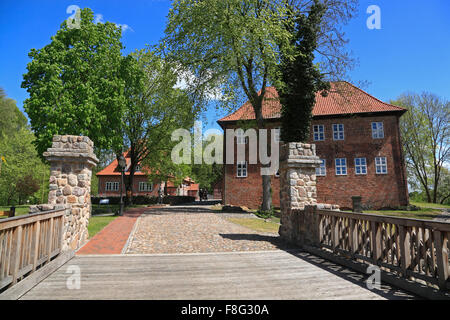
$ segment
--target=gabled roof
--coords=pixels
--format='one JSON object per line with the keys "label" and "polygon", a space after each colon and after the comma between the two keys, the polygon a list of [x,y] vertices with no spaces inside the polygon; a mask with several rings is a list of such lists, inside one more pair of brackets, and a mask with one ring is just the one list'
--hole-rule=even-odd
{"label": "gabled roof", "polygon": [[[347,82],[343,81],[341,82],[332,82],[327,96],[323,97],[319,91],[316,95],[316,103],[313,109],[313,116],[321,116],[342,115],[367,113],[388,112],[397,112],[404,113],[406,109],[383,102],[357,87]],[[275,87],[267,87],[262,109],[264,119],[276,119],[280,118],[281,112],[281,104],[280,104],[277,91]],[[252,104],[248,101],[237,110],[231,114],[217,121],[218,123],[231,121],[246,120],[254,120],[255,116]]]}
{"label": "gabled roof", "polygon": [[[119,176],[122,174],[121,173],[118,168],[118,163],[117,159],[115,159],[107,166],[96,174],[98,176]],[[129,168],[131,164],[131,159],[128,153],[128,151],[122,153],[126,160],[127,168],[125,172],[125,175],[129,175]],[[187,176],[182,181],[190,185],[189,186],[195,185],[195,181],[191,178]],[[135,176],[146,176],[147,174],[143,171],[137,171],[136,173],[135,171]],[[167,182],[169,187],[175,187],[173,183],[174,182],[169,181]],[[188,189],[191,190],[196,190],[194,186],[193,189]],[[197,190],[198,188],[198,183],[197,185]]]}
{"label": "gabled roof", "polygon": [[[113,176],[117,175],[117,176],[121,175],[121,172],[119,171],[117,158],[116,160],[115,158],[110,164],[96,174],[98,176]],[[125,175],[129,175],[129,168],[131,164],[131,159],[128,153],[128,151],[127,151],[123,153],[124,159],[125,157],[127,168],[126,166]],[[147,175],[143,172],[139,171],[134,173],[137,176],[143,176]]]}

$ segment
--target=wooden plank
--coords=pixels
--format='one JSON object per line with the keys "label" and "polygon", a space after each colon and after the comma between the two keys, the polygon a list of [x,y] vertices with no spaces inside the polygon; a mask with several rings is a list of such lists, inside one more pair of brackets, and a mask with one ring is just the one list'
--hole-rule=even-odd
{"label": "wooden plank", "polygon": [[445,290],[447,281],[449,277],[449,265],[448,242],[448,238],[447,234],[437,230],[434,231],[434,236],[436,251],[436,260],[438,272],[438,283],[441,290]]}
{"label": "wooden plank", "polygon": [[11,261],[12,269],[12,283],[13,285],[17,282],[18,274],[20,266],[20,255],[21,249],[22,231],[22,227],[20,224],[16,229],[14,233],[14,239],[12,249],[12,256],[10,257]]}
{"label": "wooden plank", "polygon": [[339,242],[338,221],[338,217],[332,217],[331,230],[331,245],[334,251],[338,246]]}
{"label": "wooden plank", "polygon": [[407,272],[408,269],[411,263],[410,248],[410,235],[407,229],[403,226],[399,226],[400,242],[401,267],[402,269],[403,275],[406,276]]}
{"label": "wooden plank", "polygon": [[373,262],[376,265],[378,265],[379,260],[381,256],[381,224],[376,222],[377,221],[371,221],[371,227],[372,237],[371,242],[372,246]]}
{"label": "wooden plank", "polygon": [[358,251],[358,239],[357,224],[355,221],[355,219],[350,219],[349,236],[349,243],[351,251],[351,255],[354,256]]}
{"label": "wooden plank", "polygon": [[51,258],[52,247],[53,241],[53,227],[54,219],[52,218],[50,218],[49,226],[47,236],[46,234],[47,250],[47,255],[48,257],[47,262],[49,262]]}
{"label": "wooden plank", "polygon": [[40,232],[40,221],[36,221],[33,228],[34,236],[32,260],[33,266],[33,271],[36,270],[37,266],[37,261],[39,256],[39,252]]}

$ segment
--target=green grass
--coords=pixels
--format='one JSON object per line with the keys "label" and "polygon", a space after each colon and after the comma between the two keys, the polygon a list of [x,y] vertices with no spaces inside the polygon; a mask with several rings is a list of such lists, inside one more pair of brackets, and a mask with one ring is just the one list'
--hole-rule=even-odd
{"label": "green grass", "polygon": [[89,220],[88,228],[89,238],[91,238],[105,227],[111,222],[119,216],[106,216],[98,217],[92,216]]}
{"label": "green grass", "polygon": [[410,204],[423,208],[441,208],[450,209],[450,205],[440,204],[430,203],[422,202],[410,201]]}
{"label": "green grass", "polygon": [[442,211],[433,209],[431,208],[423,208],[420,210],[415,211],[399,210],[364,210],[364,213],[376,214],[378,215],[389,216],[418,219],[431,220],[435,218],[438,215],[442,213]]}
{"label": "green grass", "polygon": [[228,218],[227,220],[231,222],[245,227],[253,230],[261,232],[274,233],[278,233],[278,230],[280,225],[279,224],[272,221],[264,221],[263,219],[255,218]]}

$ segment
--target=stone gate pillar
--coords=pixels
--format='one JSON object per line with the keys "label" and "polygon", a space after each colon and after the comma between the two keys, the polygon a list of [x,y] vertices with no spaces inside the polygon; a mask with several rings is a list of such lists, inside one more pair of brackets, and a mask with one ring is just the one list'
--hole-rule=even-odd
{"label": "stone gate pillar", "polygon": [[280,165],[279,169],[280,175],[280,195],[281,225],[279,231],[280,236],[288,241],[296,241],[299,227],[298,216],[298,212],[305,209],[306,205],[317,205],[316,180],[315,168],[320,166],[320,159],[316,155],[315,144],[293,143],[285,143],[280,146]]}
{"label": "stone gate pillar", "polygon": [[71,249],[75,250],[85,243],[88,237],[88,232],[87,228],[91,210],[91,199],[90,199],[92,168],[99,162],[93,151],[93,143],[88,137],[65,135],[62,136],[56,135],[53,139],[52,147],[47,150],[43,155],[50,163],[50,170],[48,204],[53,205],[65,205],[67,209],[64,220],[63,250]]}

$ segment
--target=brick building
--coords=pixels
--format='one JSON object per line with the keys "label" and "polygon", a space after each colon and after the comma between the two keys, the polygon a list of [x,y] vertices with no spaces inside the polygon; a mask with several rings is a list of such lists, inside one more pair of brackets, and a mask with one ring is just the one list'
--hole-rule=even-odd
{"label": "brick building", "polygon": [[[352,208],[351,196],[362,196],[363,205],[369,208],[397,207],[407,205],[409,201],[405,168],[401,145],[399,126],[399,118],[407,109],[385,103],[347,82],[334,82],[327,97],[323,97],[319,92],[316,96],[316,102],[313,113],[309,142],[316,144],[316,153],[322,161],[321,167],[316,169],[317,183],[317,202],[322,203],[333,203],[345,208]],[[251,208],[259,208],[262,198],[262,179],[260,173],[260,164],[248,164],[248,140],[244,137],[235,137],[235,151],[237,142],[246,144],[246,162],[236,163],[236,151],[234,164],[224,164],[222,199],[224,204],[241,205]],[[281,106],[275,88],[269,86],[263,104],[263,115],[266,120],[267,127],[276,129],[275,133],[279,134]],[[219,120],[219,124],[224,130],[228,128],[237,128],[247,121],[256,119],[250,102],[246,102],[235,112]],[[273,206],[279,207],[279,179],[276,175],[271,178]],[[224,159],[226,159],[226,151],[224,147]]]}
{"label": "brick building", "polygon": [[[118,168],[118,163],[116,158],[107,166],[102,170],[96,174],[98,178],[98,195],[101,197],[109,197],[120,196],[121,173]],[[194,196],[198,201],[199,193],[199,184],[196,184],[191,178],[186,177],[180,185],[176,185],[171,181],[162,182],[162,186],[165,195]],[[160,183],[150,183],[146,173],[138,167],[134,173],[133,186],[133,195],[136,196],[142,195],[151,196],[158,196],[158,192]],[[129,169],[131,162],[130,156],[125,151],[124,156],[127,163],[127,167],[125,171],[125,176],[129,176]]]}

